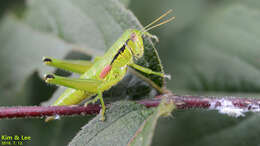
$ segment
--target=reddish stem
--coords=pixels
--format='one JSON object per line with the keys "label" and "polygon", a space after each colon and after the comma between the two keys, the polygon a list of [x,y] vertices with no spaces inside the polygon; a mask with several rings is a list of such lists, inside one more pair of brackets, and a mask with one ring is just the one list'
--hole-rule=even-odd
{"label": "reddish stem", "polygon": [[98,114],[100,110],[100,106],[98,105],[90,105],[86,107],[82,106],[50,106],[46,107],[42,106],[26,106],[8,107],[1,107],[0,110],[0,118],[10,118],[29,117],[38,117],[56,115],[70,115],[87,114],[91,115],[92,114]]}
{"label": "reddish stem", "polygon": [[[164,97],[168,99],[168,101],[173,101],[178,109],[203,108],[201,109],[217,110],[221,113],[227,114],[233,116],[243,116],[245,112],[260,112],[260,99],[247,98],[229,97],[218,97],[220,98],[215,97],[193,96],[181,96],[169,94],[165,94],[152,99],[148,99],[137,101],[137,103],[145,105],[147,107],[155,107],[159,105],[162,98]],[[38,117],[56,115],[83,115],[88,114],[90,115],[99,113],[100,105],[94,104],[95,105],[90,105],[86,107],[82,106],[51,106],[47,107],[39,106],[29,106],[7,107],[0,107],[0,118],[7,118]]]}

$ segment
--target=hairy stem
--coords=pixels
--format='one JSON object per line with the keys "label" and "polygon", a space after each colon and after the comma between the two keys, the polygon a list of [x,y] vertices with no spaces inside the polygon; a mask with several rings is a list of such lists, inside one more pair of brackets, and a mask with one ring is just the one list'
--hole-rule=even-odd
{"label": "hairy stem", "polygon": [[[244,116],[244,113],[249,112],[260,112],[260,99],[249,98],[227,97],[216,97],[194,96],[186,95],[184,96],[176,95],[170,94],[166,94],[158,96],[156,98],[137,101],[137,103],[142,104],[149,108],[150,107],[157,107],[159,104],[162,98],[167,98],[169,102],[173,101],[178,109],[185,109],[198,108],[212,110],[216,110],[223,114],[227,114],[235,117]],[[55,115],[87,115],[98,114],[101,108],[97,103],[93,105],[88,105],[87,107],[81,106],[51,106],[47,107],[39,106],[29,106],[7,107],[0,107],[0,118],[16,118],[35,117],[39,117]],[[106,106],[109,108],[109,104]]]}

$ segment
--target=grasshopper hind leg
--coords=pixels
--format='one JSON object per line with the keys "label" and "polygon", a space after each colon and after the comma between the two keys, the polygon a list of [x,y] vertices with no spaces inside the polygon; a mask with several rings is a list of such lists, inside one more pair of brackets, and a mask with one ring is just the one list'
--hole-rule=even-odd
{"label": "grasshopper hind leg", "polygon": [[103,90],[99,89],[100,85],[101,85],[105,82],[99,80],[91,79],[79,79],[63,77],[52,74],[48,74],[46,75],[45,76],[45,82],[52,84],[60,85],[78,90],[86,91],[92,93],[97,93],[97,96],[93,99],[89,101],[87,101],[85,105],[86,105],[91,102],[92,103],[94,103],[100,100],[101,106],[102,108],[100,112],[101,116],[101,120],[104,121],[105,119],[104,113],[105,113],[106,108],[103,100],[102,91]]}
{"label": "grasshopper hind leg", "polygon": [[43,60],[43,63],[49,66],[55,67],[61,69],[72,72],[82,74],[88,70],[94,63],[94,62],[83,60],[62,60],[56,59],[49,57],[43,57],[42,62]]}
{"label": "grasshopper hind leg", "polygon": [[98,89],[97,88],[104,82],[99,80],[93,79],[88,79],[76,78],[72,78],[64,77],[52,74],[46,74],[44,77],[45,82],[48,83],[53,84],[60,85],[71,88],[78,90],[81,90],[86,91],[92,93],[97,93],[98,91]]}

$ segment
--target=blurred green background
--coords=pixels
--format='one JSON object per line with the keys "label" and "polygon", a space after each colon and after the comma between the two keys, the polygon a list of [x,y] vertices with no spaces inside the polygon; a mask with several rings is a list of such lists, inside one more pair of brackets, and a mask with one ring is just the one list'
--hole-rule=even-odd
{"label": "blurred green background", "polygon": [[[166,73],[172,74],[172,80],[167,80],[167,86],[174,94],[211,95],[231,95],[245,97],[260,97],[260,40],[260,0],[249,0],[245,1],[241,0],[198,0],[194,1],[182,0],[122,0],[125,4],[136,16],[143,25],[146,25],[169,9],[173,9],[173,15],[177,18],[172,22],[150,32],[158,36],[160,41],[156,45]],[[157,146],[161,145],[165,146],[180,145],[189,146],[194,145],[203,146],[214,145],[228,146],[232,145],[243,146],[252,146],[260,144],[260,114],[247,114],[246,117],[234,118],[211,111],[197,110],[187,110],[189,111],[178,110],[173,113],[173,117],[160,119],[157,127],[153,142],[153,146]],[[38,145],[40,141],[42,145],[65,145],[89,119],[78,117],[74,118],[65,118],[61,124],[53,123],[45,124],[39,119],[11,120],[4,120],[0,121],[0,133],[29,135],[33,137],[31,145]],[[17,99],[9,99],[1,101],[1,105],[34,105],[46,100],[50,97],[55,89],[51,86],[47,86],[43,83],[35,72],[25,84],[25,90],[18,95],[27,98]],[[22,1],[0,1],[0,16],[10,9],[17,11],[22,11]],[[2,96],[7,96],[10,94],[3,91],[16,83],[7,84],[3,78],[0,90]],[[49,142],[48,139],[63,139],[60,141],[54,141]],[[3,36],[0,40],[0,45],[6,41]],[[63,45],[59,42],[50,46]],[[42,99],[36,98],[34,97],[42,97]]]}
{"label": "blurred green background", "polygon": [[[182,0],[165,0],[159,1],[141,0],[132,0],[130,3],[130,8],[144,25],[149,23],[155,17],[169,9],[173,9],[176,19],[172,23],[165,25],[158,29],[151,31],[161,39],[157,47],[166,71],[172,74],[172,80],[168,82],[168,87],[172,92],[177,94],[208,95],[232,95],[245,97],[250,96],[259,97],[260,86],[260,62],[259,58],[260,52],[260,28],[260,1],[256,0],[241,1],[209,0],[198,0],[194,1]],[[260,131],[259,125],[260,119],[259,114],[249,114],[245,117],[235,118],[231,118],[225,115],[220,115],[215,112],[207,112],[199,110],[191,111],[176,111],[173,118],[161,119],[157,128],[153,145],[196,145],[200,146],[205,145],[224,145],[228,146],[233,145],[259,145]]]}

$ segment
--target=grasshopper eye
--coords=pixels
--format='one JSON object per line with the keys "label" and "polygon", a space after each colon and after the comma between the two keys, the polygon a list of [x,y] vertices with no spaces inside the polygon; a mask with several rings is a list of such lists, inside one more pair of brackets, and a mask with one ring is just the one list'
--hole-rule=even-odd
{"label": "grasshopper eye", "polygon": [[132,38],[130,39],[134,42],[137,41],[137,37],[135,33],[133,32],[130,37]]}

